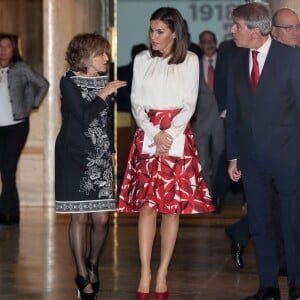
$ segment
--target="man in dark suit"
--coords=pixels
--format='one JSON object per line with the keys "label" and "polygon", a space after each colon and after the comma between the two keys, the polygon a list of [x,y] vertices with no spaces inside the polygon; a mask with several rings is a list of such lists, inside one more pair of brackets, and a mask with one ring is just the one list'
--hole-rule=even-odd
{"label": "man in dark suit", "polygon": [[279,215],[286,256],[290,300],[300,299],[300,157],[300,78],[300,51],[272,40],[270,36],[271,26],[271,16],[267,6],[259,3],[249,3],[236,7],[233,11],[233,25],[231,29],[236,46],[244,48],[236,54],[232,68],[232,83],[235,91],[227,101],[227,148],[229,163],[228,171],[231,179],[237,182],[243,175],[243,183],[248,205],[248,217],[250,233],[255,243],[259,273],[260,287],[256,294],[245,299],[248,300],[280,300],[280,292],[278,282],[279,258],[273,214],[274,188],[278,195]]}
{"label": "man in dark suit", "polygon": [[[229,40],[221,43],[218,52],[218,57],[216,65],[215,80],[215,94],[221,115],[226,116],[226,95],[231,92],[231,87],[228,88],[228,70],[234,57],[235,52],[240,49],[235,44],[233,40]],[[298,14],[293,10],[287,7],[276,10],[272,17],[272,37],[282,43],[295,48],[298,44],[297,38],[300,32],[299,19]],[[231,240],[231,254],[237,266],[242,269],[244,265],[242,257],[244,249],[250,239],[250,236],[247,215],[236,222],[226,227],[226,232]],[[219,169],[216,179],[217,190],[219,191],[218,196],[221,204],[229,185],[224,169],[227,168],[227,160],[222,160],[226,153],[223,153],[220,160]],[[281,237],[280,230],[278,236],[278,248],[280,252],[280,269],[279,274],[286,277],[285,257]],[[278,209],[275,205],[273,213],[278,214]],[[278,227],[280,225],[276,222]]]}
{"label": "man in dark suit", "polygon": [[[228,75],[231,69],[230,68],[233,62],[236,52],[240,50],[235,44],[232,39],[221,42],[220,46],[219,46],[215,72],[215,95],[219,109],[220,116],[226,123],[227,99],[233,91],[233,90],[228,81]],[[225,231],[231,242],[230,252],[235,263],[238,268],[244,268],[243,257],[243,252],[249,241],[250,237],[247,214],[237,221],[225,227]],[[232,182],[229,177],[227,172],[228,162],[226,152],[226,147],[224,147],[224,151],[221,155],[218,166],[218,170],[213,185],[213,189],[215,192],[214,197],[217,209],[220,208],[227,193],[232,186]],[[242,185],[238,183],[238,187],[234,186],[241,194],[243,194]]]}
{"label": "man in dark suit", "polygon": [[[228,74],[229,68],[232,63],[235,53],[239,48],[235,44],[232,39],[224,41],[219,45],[215,71],[214,91],[219,111],[219,115],[223,122],[226,123],[226,111],[227,107],[226,100],[228,98],[228,94],[233,90],[228,85]],[[218,169],[212,185],[213,187],[214,194],[212,195],[215,203],[216,209],[216,213],[220,211],[225,197],[227,193],[232,185],[232,183],[229,178],[227,171],[228,162],[226,156],[226,147],[224,147],[224,150],[221,155],[218,164]],[[240,189],[240,183],[234,187]]]}
{"label": "man in dark suit", "polygon": [[217,55],[216,47],[217,43],[216,37],[214,33],[206,30],[200,33],[199,38],[199,44],[204,53],[203,57],[200,59],[199,88],[196,109],[193,117],[192,126],[196,144],[201,162],[204,176],[208,185],[209,191],[213,198],[214,190],[212,190],[212,182],[216,175],[220,154],[222,153],[224,146],[224,134],[222,121],[219,115],[218,108],[215,97],[213,84],[214,80],[214,72]]}

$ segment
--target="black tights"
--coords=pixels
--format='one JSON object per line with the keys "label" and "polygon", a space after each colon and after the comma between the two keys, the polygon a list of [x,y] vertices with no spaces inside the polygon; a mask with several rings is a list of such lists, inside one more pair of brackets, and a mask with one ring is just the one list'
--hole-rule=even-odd
{"label": "black tights", "polygon": [[[86,277],[88,273],[85,261],[86,261],[87,256],[94,265],[98,266],[99,258],[103,245],[107,235],[108,229],[109,212],[98,212],[96,213],[86,213],[72,214],[69,229],[69,237],[71,249],[76,263],[77,274]],[[92,277],[90,281],[93,281]]]}

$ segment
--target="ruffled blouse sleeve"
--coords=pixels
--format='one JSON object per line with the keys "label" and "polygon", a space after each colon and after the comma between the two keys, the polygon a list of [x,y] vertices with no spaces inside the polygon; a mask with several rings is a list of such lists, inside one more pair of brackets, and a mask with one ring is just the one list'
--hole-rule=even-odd
{"label": "ruffled blouse sleeve", "polygon": [[146,104],[144,100],[145,96],[142,91],[143,81],[145,77],[147,66],[147,62],[150,58],[150,54],[147,60],[146,52],[142,52],[141,54],[136,55],[134,60],[133,73],[132,87],[131,94],[131,99],[132,113],[138,126],[145,132],[151,140],[161,130],[156,127],[150,122],[145,104]]}

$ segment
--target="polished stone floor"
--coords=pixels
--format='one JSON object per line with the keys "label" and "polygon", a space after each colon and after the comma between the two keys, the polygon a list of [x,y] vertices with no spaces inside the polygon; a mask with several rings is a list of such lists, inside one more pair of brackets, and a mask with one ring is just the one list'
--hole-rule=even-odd
{"label": "polished stone floor", "polygon": [[[55,215],[53,209],[28,207],[23,209],[20,226],[0,227],[0,300],[75,300],[77,296],[74,281],[74,270],[73,259],[69,249],[67,233],[69,219],[69,215]],[[182,217],[180,230],[174,256],[170,267],[168,279],[169,300],[240,300],[256,291],[258,283],[253,244],[249,244],[244,255],[245,268],[241,271],[236,268],[229,254],[230,243],[224,233],[224,227],[244,215],[240,204],[225,205],[221,214],[198,215]],[[108,237],[101,259],[100,273],[101,277],[101,288],[98,299],[109,300],[135,299],[135,292],[139,275],[139,263],[137,245],[137,215],[112,215]],[[157,267],[159,256],[159,238],[155,244],[153,258],[153,271]],[[286,278],[282,277],[280,283],[283,300],[287,300]]]}

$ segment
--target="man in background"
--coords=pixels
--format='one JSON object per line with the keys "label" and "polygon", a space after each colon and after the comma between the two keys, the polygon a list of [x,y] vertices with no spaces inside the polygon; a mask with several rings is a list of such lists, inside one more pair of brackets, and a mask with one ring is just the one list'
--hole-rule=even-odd
{"label": "man in background", "polygon": [[216,175],[220,154],[222,153],[224,146],[224,134],[222,121],[219,115],[218,108],[214,93],[214,80],[215,66],[217,58],[217,41],[214,33],[206,30],[200,33],[199,38],[199,45],[204,54],[200,61],[200,66],[199,89],[196,109],[193,117],[192,126],[196,144],[201,162],[204,176],[213,199],[216,192],[213,190],[212,183]]}
{"label": "man in background", "polygon": [[271,33],[273,38],[278,41],[284,44],[288,45],[292,47],[296,47],[299,45],[300,25],[300,21],[298,16],[296,12],[289,8],[280,8],[273,14],[272,21],[272,28]]}

